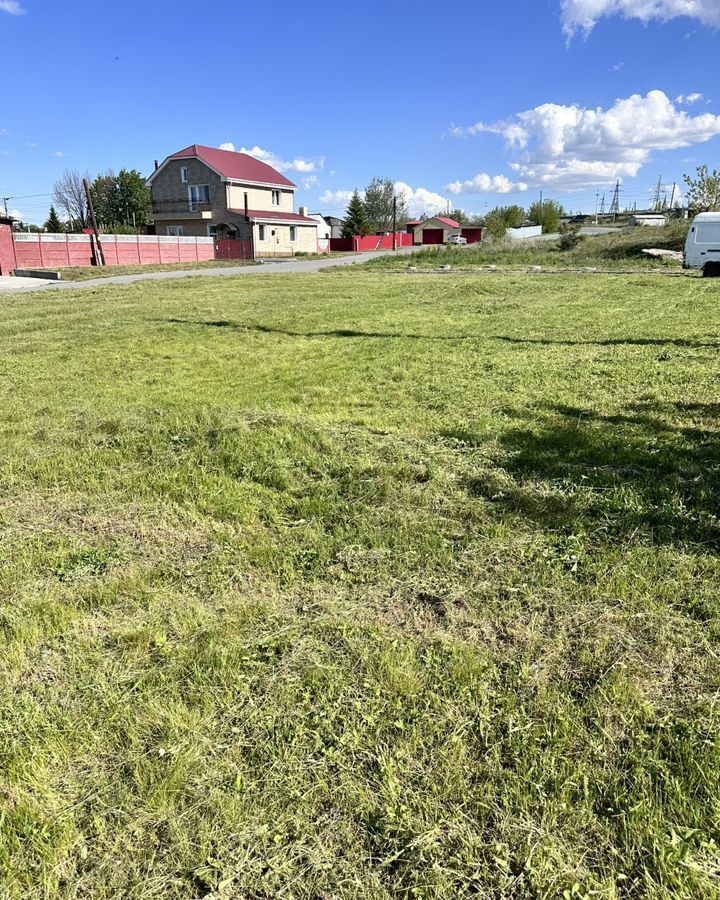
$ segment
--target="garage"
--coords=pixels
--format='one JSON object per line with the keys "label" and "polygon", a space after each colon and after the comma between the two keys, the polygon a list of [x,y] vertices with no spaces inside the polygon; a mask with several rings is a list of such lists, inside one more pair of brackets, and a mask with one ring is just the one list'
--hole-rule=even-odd
{"label": "garage", "polygon": [[452,234],[460,234],[461,225],[450,217],[435,216],[412,223],[413,241],[415,245],[444,245]]}
{"label": "garage", "polygon": [[439,245],[444,243],[444,236],[445,232],[441,229],[427,228],[422,230],[422,241],[423,245]]}

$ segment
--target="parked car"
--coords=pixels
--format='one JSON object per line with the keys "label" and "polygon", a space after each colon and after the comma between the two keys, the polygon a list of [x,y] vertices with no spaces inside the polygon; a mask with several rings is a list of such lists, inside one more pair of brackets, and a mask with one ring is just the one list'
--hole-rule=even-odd
{"label": "parked car", "polygon": [[704,277],[720,277],[720,212],[708,212],[697,215],[693,221],[687,236],[684,254],[683,267],[702,270]]}
{"label": "parked car", "polygon": [[467,238],[461,235],[450,235],[447,242],[450,245],[467,245]]}

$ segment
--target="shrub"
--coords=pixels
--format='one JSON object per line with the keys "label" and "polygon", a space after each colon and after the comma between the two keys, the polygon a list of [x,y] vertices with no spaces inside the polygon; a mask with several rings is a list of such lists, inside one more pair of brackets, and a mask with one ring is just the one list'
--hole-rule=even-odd
{"label": "shrub", "polygon": [[578,223],[564,223],[559,227],[560,236],[558,244],[558,248],[563,251],[571,250],[578,246],[583,240],[583,235],[580,234],[581,225]]}

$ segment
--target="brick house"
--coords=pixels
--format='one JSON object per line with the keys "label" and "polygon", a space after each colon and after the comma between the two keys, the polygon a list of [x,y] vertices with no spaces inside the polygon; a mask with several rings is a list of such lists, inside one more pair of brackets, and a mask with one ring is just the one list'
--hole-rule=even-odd
{"label": "brick house", "polygon": [[317,221],[308,217],[306,208],[294,213],[294,194],[296,185],[271,166],[246,154],[194,144],[169,156],[158,166],[147,181],[152,193],[153,218],[157,234],[180,236],[211,236],[251,241],[255,256],[289,256],[298,253],[316,253],[318,249]]}

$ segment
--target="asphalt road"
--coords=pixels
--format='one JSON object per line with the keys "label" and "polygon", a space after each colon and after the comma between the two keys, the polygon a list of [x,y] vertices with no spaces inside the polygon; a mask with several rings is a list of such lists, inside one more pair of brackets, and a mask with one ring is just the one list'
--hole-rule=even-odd
{"label": "asphalt road", "polygon": [[[253,266],[217,267],[111,276],[80,281],[52,281],[35,278],[22,278],[7,276],[0,277],[0,293],[6,292],[19,293],[38,291],[76,290],[82,288],[102,286],[112,284],[129,284],[146,281],[158,281],[190,277],[255,276],[303,272],[314,272],[331,267],[341,267],[355,265],[383,256],[394,255],[392,250],[386,251],[371,251],[351,256],[332,257],[325,259],[267,262]],[[423,248],[418,246],[398,249],[397,255],[409,255]]]}

